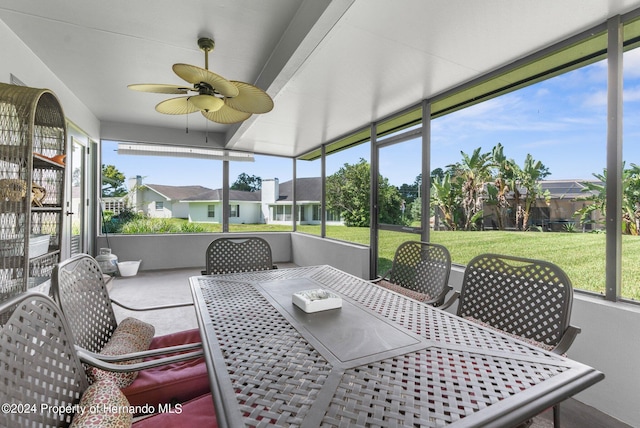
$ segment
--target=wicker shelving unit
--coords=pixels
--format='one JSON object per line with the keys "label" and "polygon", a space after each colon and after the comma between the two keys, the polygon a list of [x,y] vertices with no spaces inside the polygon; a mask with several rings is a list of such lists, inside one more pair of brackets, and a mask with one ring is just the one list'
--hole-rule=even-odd
{"label": "wicker shelving unit", "polygon": [[64,113],[56,96],[49,90],[0,83],[0,301],[42,284],[49,280],[54,266],[59,262],[61,257],[65,172],[64,159],[66,143],[66,127]]}

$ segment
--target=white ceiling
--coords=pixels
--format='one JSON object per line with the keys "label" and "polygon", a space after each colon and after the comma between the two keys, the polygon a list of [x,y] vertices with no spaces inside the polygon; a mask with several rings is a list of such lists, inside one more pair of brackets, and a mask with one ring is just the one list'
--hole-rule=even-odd
{"label": "white ceiling", "polygon": [[172,72],[171,65],[180,62],[204,67],[204,54],[197,47],[198,36],[211,36],[217,43],[209,58],[209,69],[227,78],[256,84],[271,95],[276,105],[270,113],[254,116],[240,125],[221,125],[206,121],[198,112],[189,116],[189,128],[224,133],[227,148],[288,156],[298,155],[437,94],[606,21],[610,17],[640,7],[640,0],[475,0],[180,0],[26,0],[0,0],[0,18],[101,121],[185,129],[186,117],[161,115],[154,110],[155,104],[171,96],[128,91],[128,83],[184,83]]}

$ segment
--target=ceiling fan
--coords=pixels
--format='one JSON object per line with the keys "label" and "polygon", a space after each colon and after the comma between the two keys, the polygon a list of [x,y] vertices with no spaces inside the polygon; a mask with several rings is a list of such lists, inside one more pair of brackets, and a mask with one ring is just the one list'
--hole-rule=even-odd
{"label": "ceiling fan", "polygon": [[205,52],[205,69],[193,65],[177,63],[173,65],[173,71],[181,78],[194,86],[163,84],[132,84],[127,87],[137,91],[170,94],[183,94],[188,96],[168,99],[157,104],[155,108],[159,113],[174,115],[187,114],[200,111],[204,117],[214,122],[225,124],[231,124],[241,122],[249,118],[253,114],[262,114],[271,111],[274,105],[271,97],[258,87],[244,82],[228,80],[208,70],[208,55],[215,45],[214,41],[209,38],[199,38],[198,47]]}

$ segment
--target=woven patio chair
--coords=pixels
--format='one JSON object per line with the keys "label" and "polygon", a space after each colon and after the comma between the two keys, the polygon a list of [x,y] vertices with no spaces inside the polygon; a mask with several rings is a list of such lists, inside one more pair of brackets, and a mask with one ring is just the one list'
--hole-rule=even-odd
{"label": "woven patio chair", "polygon": [[[123,366],[95,361],[91,356],[75,349],[69,323],[57,304],[49,297],[40,293],[24,293],[0,304],[0,313],[6,321],[0,328],[0,382],[3,386],[0,390],[0,400],[3,404],[3,411],[0,415],[0,427],[69,427],[74,417],[77,424],[90,417],[90,426],[131,426],[132,414],[128,411],[129,405],[121,391],[112,382],[103,380],[89,384],[82,362],[102,364],[115,370],[122,370]],[[155,407],[156,411],[164,409],[164,413],[151,416],[133,424],[134,428],[156,428],[160,426],[199,426],[216,427],[217,423],[212,395],[206,394],[180,406],[180,412],[166,412],[167,408]],[[121,410],[115,412],[116,406]]]}
{"label": "woven patio chair", "polygon": [[220,238],[216,239],[209,244],[206,250],[206,268],[202,273],[206,275],[258,271],[274,269],[271,248],[267,241],[262,238],[257,237],[239,238]]}
{"label": "woven patio chair", "polygon": [[[117,356],[101,353],[112,338],[118,324],[112,304],[116,304],[128,310],[137,311],[168,309],[193,304],[185,303],[143,308],[132,308],[110,299],[100,266],[94,258],[86,254],[79,254],[56,265],[53,272],[51,290],[53,297],[60,307],[69,323],[76,347],[95,359],[110,362],[145,361],[138,364],[133,364],[130,371],[138,373],[130,386],[124,386],[123,391],[132,405],[157,404],[172,402],[183,402],[210,391],[208,375],[203,357],[201,340],[198,328],[151,338],[148,350],[133,354],[124,352]],[[175,357],[166,357],[176,353],[182,354],[182,361],[176,361]]]}
{"label": "woven patio chair", "polygon": [[451,268],[451,260],[449,252],[443,245],[416,241],[408,241],[401,244],[397,249],[394,256],[392,267],[380,277],[373,280],[374,283],[425,303],[437,306],[443,303],[447,294],[452,288],[448,284]]}
{"label": "woven patio chair", "polygon": [[[456,293],[442,307],[449,307],[459,297],[457,315],[536,345],[557,354],[564,354],[572,344],[580,329],[570,324],[573,296],[572,283],[564,271],[556,265],[545,261],[495,254],[481,254],[470,261],[466,268],[460,294]],[[554,409],[554,426],[559,427],[559,404]]]}

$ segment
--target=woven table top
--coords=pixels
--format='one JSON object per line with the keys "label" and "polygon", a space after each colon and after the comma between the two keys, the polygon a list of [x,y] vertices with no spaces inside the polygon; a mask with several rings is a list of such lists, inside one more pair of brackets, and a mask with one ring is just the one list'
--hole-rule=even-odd
{"label": "woven table top", "polygon": [[[206,358],[220,426],[345,427],[372,427],[511,426],[525,420],[602,379],[603,375],[592,368],[513,339],[328,266],[313,266],[236,274],[191,277],[190,281],[204,343]],[[343,298],[343,308],[308,314],[291,304],[292,292],[315,288],[330,290]]]}

